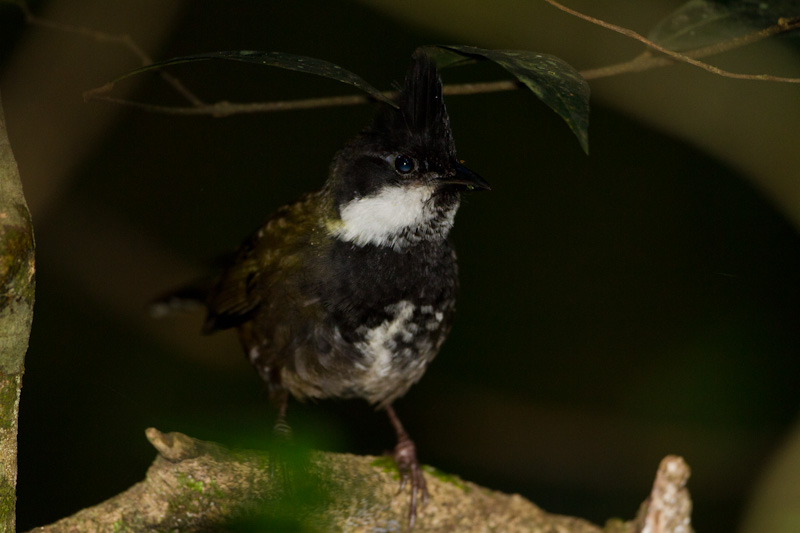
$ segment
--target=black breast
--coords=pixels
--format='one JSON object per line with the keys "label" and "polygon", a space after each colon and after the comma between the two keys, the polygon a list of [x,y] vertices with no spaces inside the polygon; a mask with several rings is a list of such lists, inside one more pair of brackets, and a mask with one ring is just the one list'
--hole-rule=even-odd
{"label": "black breast", "polygon": [[338,240],[330,250],[330,257],[323,263],[329,267],[329,272],[323,277],[324,283],[316,288],[322,302],[345,340],[352,342],[359,340],[356,333],[359,329],[371,329],[389,318],[386,308],[402,301],[411,302],[417,309],[428,306],[436,310],[452,309],[458,286],[455,254],[447,239],[436,242],[421,242],[399,253],[389,248],[368,245],[362,247]]}

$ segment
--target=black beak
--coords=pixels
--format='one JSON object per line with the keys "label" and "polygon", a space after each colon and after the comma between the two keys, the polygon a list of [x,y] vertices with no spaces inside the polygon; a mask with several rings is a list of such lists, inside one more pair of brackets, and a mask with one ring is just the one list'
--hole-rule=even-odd
{"label": "black beak", "polygon": [[455,173],[454,175],[440,179],[438,183],[450,185],[455,185],[467,188],[469,190],[477,189],[478,190],[491,190],[490,185],[481,177],[476,173],[457,163],[454,167]]}

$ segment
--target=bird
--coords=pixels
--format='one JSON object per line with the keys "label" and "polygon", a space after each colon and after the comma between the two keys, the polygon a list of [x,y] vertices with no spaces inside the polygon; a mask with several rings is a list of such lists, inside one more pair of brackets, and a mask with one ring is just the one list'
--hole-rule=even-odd
{"label": "bird", "polygon": [[211,289],[200,297],[207,310],[203,333],[235,328],[247,358],[267,385],[271,399],[277,408],[276,432],[288,435],[287,410],[290,395],[296,399],[359,398],[386,412],[398,439],[392,455],[401,475],[401,490],[410,485],[409,525],[413,527],[419,505],[428,499],[427,487],[414,443],[397,416],[392,404],[422,377],[452,328],[458,285],[457,259],[449,237],[463,191],[491,189],[488,183],[457,158],[449,117],[444,103],[441,79],[433,59],[422,51],[416,51],[393,106],[381,102],[372,122],[334,156],[324,186],[279,209],[240,246]]}

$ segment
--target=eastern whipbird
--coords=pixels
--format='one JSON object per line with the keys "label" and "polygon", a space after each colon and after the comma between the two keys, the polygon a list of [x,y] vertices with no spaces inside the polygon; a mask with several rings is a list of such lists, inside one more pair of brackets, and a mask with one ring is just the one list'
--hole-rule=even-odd
{"label": "eastern whipbird", "polygon": [[391,405],[419,380],[444,342],[453,321],[458,284],[456,256],[448,238],[463,190],[489,189],[487,182],[459,162],[442,93],[442,84],[433,61],[422,52],[416,52],[397,100],[398,110],[384,103],[371,124],[336,155],[323,188],[279,210],[243,244],[204,301],[208,310],[204,333],[235,327],[247,356],[269,388],[271,398],[278,408],[277,430],[289,431],[285,416],[289,395],[301,400],[308,398],[361,398],[386,411],[399,439],[393,454],[402,478],[402,486],[411,485],[409,521],[413,526],[419,499],[427,499],[426,482],[413,444]]}

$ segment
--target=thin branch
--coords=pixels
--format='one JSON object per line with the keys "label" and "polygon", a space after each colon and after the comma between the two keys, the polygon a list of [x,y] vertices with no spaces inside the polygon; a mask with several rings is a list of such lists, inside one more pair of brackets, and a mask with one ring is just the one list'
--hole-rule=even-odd
{"label": "thin branch", "polygon": [[[675,52],[657,44],[636,32],[581,13],[552,0],[544,0],[554,7],[576,17],[641,42],[651,49],[629,61],[609,66],[581,71],[581,75],[588,80],[641,71],[672,65],[676,62],[684,62],[718,75],[736,79],[800,84],[800,78],[781,77],[765,74],[755,75],[730,72],[698,60],[698,59],[734,49],[800,27],[800,17],[779,19],[773,26],[742,36],[683,53]],[[164,71],[159,71],[160,75],[180,94],[190,102],[191,107],[181,107],[147,104],[107,96],[114,84],[90,90],[83,95],[85,100],[99,100],[152,112],[177,115],[207,115],[219,117],[248,113],[273,112],[357,105],[373,102],[373,98],[363,95],[356,95],[251,103],[232,103],[224,100],[213,104],[206,104],[184,86],[179,79]],[[126,48],[139,58],[143,66],[154,63],[129,35],[114,35],[83,27],[58,23],[38,18],[32,13],[24,1],[17,2],[28,23],[40,26],[83,35],[98,41],[116,43]],[[519,89],[523,85],[514,79],[493,82],[471,83],[444,86],[444,94],[449,95],[481,94]],[[381,93],[390,98],[396,95],[393,90]],[[663,55],[653,55],[653,49]]]}
{"label": "thin branch", "polygon": [[444,95],[467,95],[506,91],[518,89],[524,85],[516,80],[499,80],[501,81],[458,84],[442,86]]}
{"label": "thin branch", "polygon": [[[105,86],[84,93],[84,100],[98,100],[151,112],[176,115],[208,115],[216,117],[224,117],[238,114],[268,112],[293,111],[297,110],[359,105],[371,103],[375,100],[367,95],[352,95],[291,100],[249,103],[235,103],[224,101],[193,107],[185,107],[158,105],[144,103],[106,96],[104,95],[110,88]],[[445,95],[454,95],[475,94],[514,90],[518,89],[520,84],[515,80],[502,80],[497,82],[471,83],[444,86],[443,91]],[[391,99],[397,96],[397,91],[383,91],[383,95]]]}
{"label": "thin branch", "polygon": [[[681,55],[695,59],[711,56],[726,52],[791,30],[800,28],[800,17],[782,18],[772,26],[724,41],[714,43],[708,46],[685,52]],[[581,75],[587,80],[608,77],[615,75],[642,71],[674,64],[675,60],[669,57],[653,55],[652,51],[648,50],[633,59],[619,64],[581,71]],[[603,27],[604,22],[600,21]]]}
{"label": "thin branch", "polygon": [[[714,45],[696,50],[688,54],[678,53],[655,43],[635,31],[609,23],[574,10],[565,6],[553,0],[544,0],[549,4],[571,15],[636,40],[676,61],[687,63],[715,74],[725,77],[737,79],[779,82],[800,84],[800,78],[781,77],[765,74],[753,75],[736,73],[724,70],[696,59],[700,54],[709,55],[713,53],[719,53],[720,49],[732,49],[800,26],[800,19],[780,19],[776,25],[743,38],[733,39],[725,42],[725,47]],[[642,65],[635,58],[630,64],[635,68],[641,69]],[[598,78],[597,69],[592,74]]]}
{"label": "thin branch", "polygon": [[[151,112],[176,115],[208,115],[216,117],[224,117],[239,114],[265,112],[275,112],[319,108],[360,105],[375,101],[367,95],[352,95],[280,101],[248,103],[235,103],[223,101],[196,107],[182,107],[150,104],[106,96],[90,94],[88,91],[84,96],[84,100],[98,100]],[[394,95],[393,90],[382,93],[388,96]]]}
{"label": "thin branch", "polygon": [[[123,47],[137,57],[144,67],[154,62],[129,34],[111,34],[82,26],[77,26],[53,21],[38,17],[31,10],[25,1],[14,2],[19,6],[27,24],[34,26],[75,34],[103,43],[112,43]],[[159,75],[177,92],[194,106],[205,106],[206,104],[183,84],[178,78],[165,71],[160,71]]]}
{"label": "thin branch", "polygon": [[[641,71],[672,65],[676,62],[685,62],[721,76],[738,79],[794,83],[800,83],[800,78],[788,78],[769,75],[755,75],[732,73],[702,62],[698,58],[719,54],[800,27],[800,18],[780,19],[777,24],[755,32],[684,53],[674,52],[655,43],[635,32],[580,13],[551,0],[544,0],[555,7],[577,17],[637,40],[665,55],[654,55],[650,49],[629,61],[609,66],[581,71],[581,75],[588,80]],[[137,108],[145,111],[181,115],[208,115],[219,117],[245,113],[284,111],[364,104],[374,101],[369,97],[360,95],[239,104],[224,101],[209,105],[189,107],[160,106],[129,101],[105,96],[112,86],[106,86],[86,92],[85,100],[94,99]],[[458,95],[481,94],[519,89],[523,85],[515,80],[502,80],[493,82],[471,83],[444,86],[444,95]],[[382,93],[391,99],[396,94],[392,90]]]}

